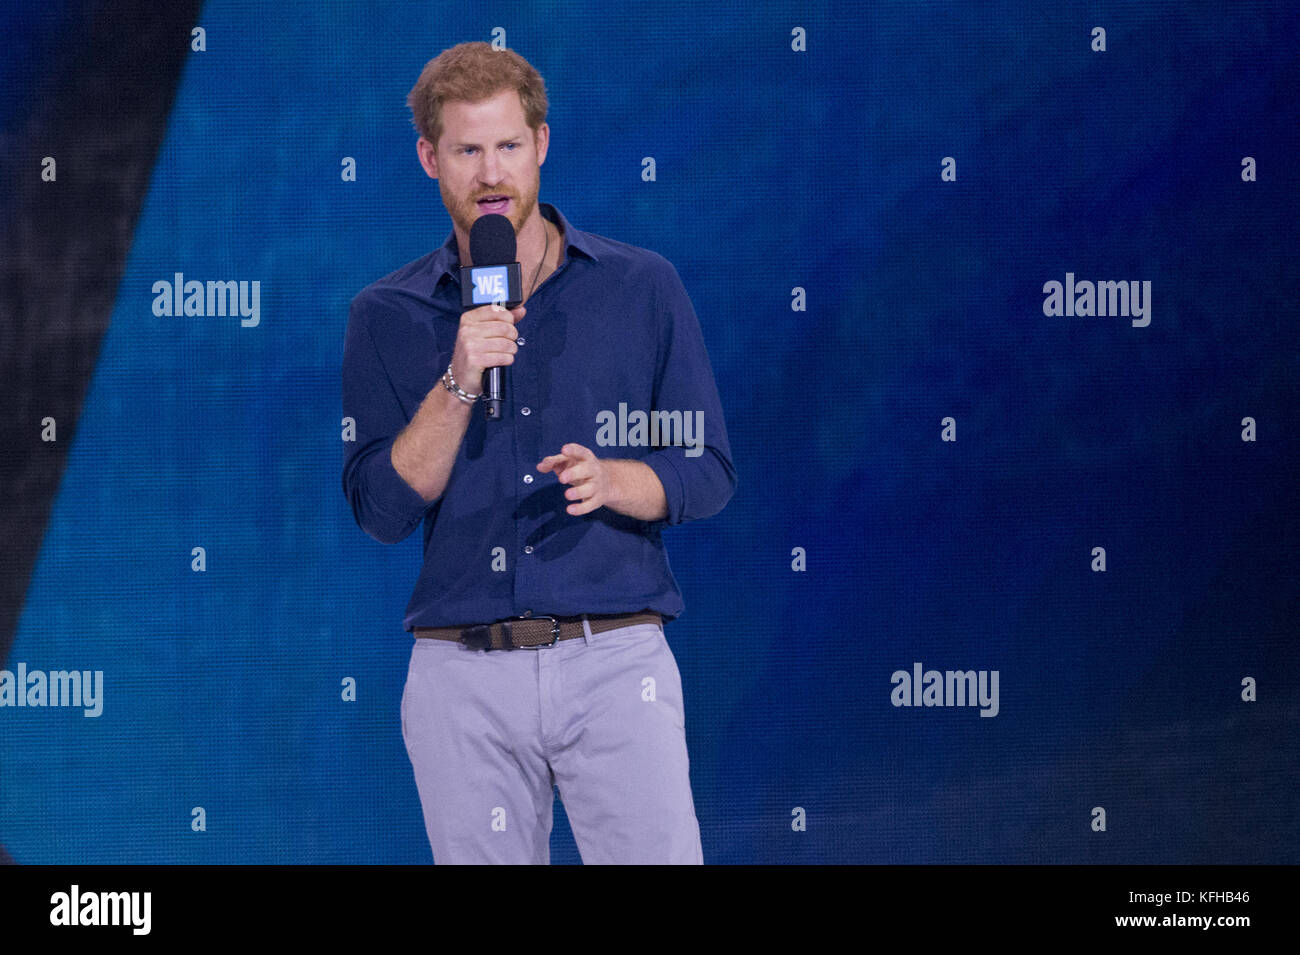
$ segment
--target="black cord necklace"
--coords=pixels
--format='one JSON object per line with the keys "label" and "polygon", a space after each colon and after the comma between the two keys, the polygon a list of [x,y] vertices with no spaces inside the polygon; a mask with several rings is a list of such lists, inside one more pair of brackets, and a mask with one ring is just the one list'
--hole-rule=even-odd
{"label": "black cord necklace", "polygon": [[546,227],[546,221],[543,217],[543,223],[546,239],[546,243],[543,256],[540,261],[534,276],[530,290],[527,297],[531,297],[533,291],[535,291],[538,278],[543,264],[549,251],[549,228]]}

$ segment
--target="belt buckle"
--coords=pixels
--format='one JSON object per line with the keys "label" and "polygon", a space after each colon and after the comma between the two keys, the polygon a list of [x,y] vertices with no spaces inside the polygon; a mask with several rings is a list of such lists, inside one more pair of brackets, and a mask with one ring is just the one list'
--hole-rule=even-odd
{"label": "belt buckle", "polygon": [[523,646],[517,646],[513,649],[524,649],[535,650],[552,646],[558,641],[560,633],[560,625],[558,620],[554,616],[548,615],[534,615],[526,617],[522,615],[511,619],[520,620],[538,620],[543,619],[550,620],[552,625],[552,633],[550,642],[533,645]]}
{"label": "belt buckle", "polygon": [[462,644],[472,650],[490,650],[490,625],[482,624],[462,629],[460,640]]}

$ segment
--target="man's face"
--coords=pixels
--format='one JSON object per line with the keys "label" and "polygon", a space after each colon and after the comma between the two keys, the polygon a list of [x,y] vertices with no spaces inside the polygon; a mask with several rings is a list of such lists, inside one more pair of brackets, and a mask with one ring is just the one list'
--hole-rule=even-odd
{"label": "man's face", "polygon": [[[443,130],[437,148],[421,137],[417,148],[426,173],[438,180],[442,199],[456,227],[467,236],[479,216],[494,212],[508,216],[517,234],[536,208],[540,182],[539,168],[545,159],[550,132],[544,123],[535,136],[528,126],[517,90],[506,90],[478,103],[448,102],[442,108]],[[492,197],[504,197],[504,201],[493,203],[480,201]]]}

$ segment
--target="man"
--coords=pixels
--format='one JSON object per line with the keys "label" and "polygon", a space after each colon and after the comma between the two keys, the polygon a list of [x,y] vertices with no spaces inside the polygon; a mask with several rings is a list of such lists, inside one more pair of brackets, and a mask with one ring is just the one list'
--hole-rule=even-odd
{"label": "man", "polygon": [[[674,267],[658,254],[576,229],[552,206],[536,201],[550,137],[543,80],[521,56],[483,43],[464,43],[430,61],[409,96],[420,164],[438,186],[454,230],[442,247],[367,287],[352,301],[343,366],[343,412],[356,422],[356,440],[347,446],[342,483],[358,525],[381,543],[400,542],[422,523],[424,561],[404,622],[416,637],[401,705],[403,729],[435,862],[548,863],[554,787],[558,788],[585,863],[701,863],[702,852],[689,781],[680,676],[661,626],[681,613],[683,603],[663,550],[661,528],[719,512],[734,492],[736,479],[718,397],[697,318]],[[461,313],[459,266],[470,264],[469,234],[478,216],[504,214],[516,230],[525,304],[511,310],[489,305]],[[500,420],[487,420],[479,401],[485,369],[504,366],[505,396]]]}

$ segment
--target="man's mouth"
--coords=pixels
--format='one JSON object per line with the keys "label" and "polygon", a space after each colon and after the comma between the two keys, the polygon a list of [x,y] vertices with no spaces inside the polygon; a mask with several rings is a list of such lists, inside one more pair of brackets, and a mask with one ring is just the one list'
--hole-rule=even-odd
{"label": "man's mouth", "polygon": [[477,204],[484,213],[503,213],[508,206],[510,199],[508,196],[501,194],[494,194],[477,200]]}

